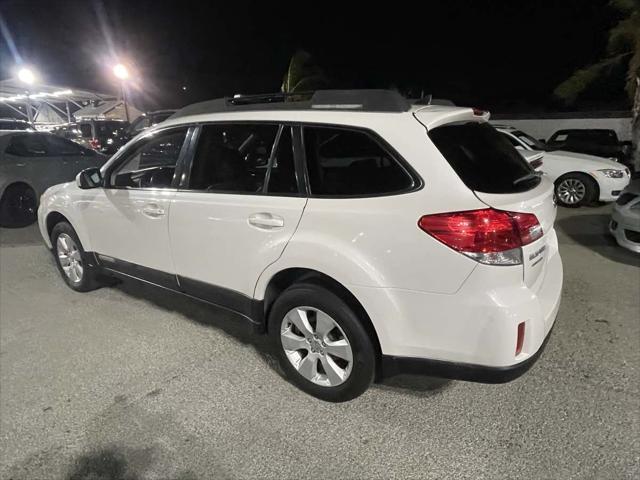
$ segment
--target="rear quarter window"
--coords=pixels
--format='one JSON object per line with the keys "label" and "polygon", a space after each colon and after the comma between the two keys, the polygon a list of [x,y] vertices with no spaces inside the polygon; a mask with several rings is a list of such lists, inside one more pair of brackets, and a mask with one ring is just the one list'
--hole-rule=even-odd
{"label": "rear quarter window", "polygon": [[469,122],[448,124],[429,130],[429,136],[435,145],[467,187],[475,191],[487,193],[515,193],[530,190],[540,183],[540,178],[530,174],[534,173],[532,168],[508,140],[493,127],[486,123]]}

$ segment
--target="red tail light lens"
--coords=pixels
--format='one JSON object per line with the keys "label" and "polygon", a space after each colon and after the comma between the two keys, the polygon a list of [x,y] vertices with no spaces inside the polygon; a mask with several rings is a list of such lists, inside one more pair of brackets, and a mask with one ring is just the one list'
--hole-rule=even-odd
{"label": "red tail light lens", "polygon": [[99,140],[95,138],[92,138],[89,142],[90,147],[97,150],[98,149],[101,147]]}
{"label": "red tail light lens", "polygon": [[489,208],[484,209],[422,216],[417,224],[421,229],[446,245],[483,263],[496,264],[518,264],[523,262],[520,247],[531,243],[542,236],[542,229],[535,215],[526,213],[501,211]]}

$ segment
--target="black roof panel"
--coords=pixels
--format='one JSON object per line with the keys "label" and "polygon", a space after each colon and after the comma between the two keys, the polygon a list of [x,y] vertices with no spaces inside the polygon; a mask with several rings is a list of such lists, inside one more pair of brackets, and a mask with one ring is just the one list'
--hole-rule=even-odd
{"label": "black roof panel", "polygon": [[286,93],[280,93],[256,95],[240,95],[233,97],[226,97],[193,104],[183,108],[170,117],[171,119],[187,116],[200,114],[245,111],[304,110],[336,110],[398,113],[408,111],[411,105],[409,101],[396,91],[371,89],[372,90],[319,90],[314,92]]}

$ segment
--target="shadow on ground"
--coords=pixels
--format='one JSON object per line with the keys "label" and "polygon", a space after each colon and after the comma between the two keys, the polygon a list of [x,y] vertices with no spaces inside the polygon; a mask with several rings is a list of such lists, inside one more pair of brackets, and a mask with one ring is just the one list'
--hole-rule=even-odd
{"label": "shadow on ground", "polygon": [[615,262],[640,267],[640,255],[629,251],[619,246],[615,240],[610,234],[608,228],[610,218],[610,214],[582,214],[563,218],[559,218],[556,223],[556,227],[571,240],[594,251],[604,257]]}
{"label": "shadow on ground", "polygon": [[[136,480],[146,477],[145,473],[153,463],[152,457],[153,453],[152,449],[125,449],[112,446],[82,455],[74,461],[67,476],[67,480]],[[192,473],[187,471],[166,480],[197,480]]]}
{"label": "shadow on ground", "polygon": [[[126,294],[135,298],[153,303],[155,307],[174,312],[202,325],[219,329],[241,343],[250,345],[255,348],[262,358],[266,366],[275,370],[282,378],[286,378],[278,363],[272,347],[267,336],[254,333],[253,329],[244,318],[223,309],[189,298],[177,293],[162,289],[137,281],[128,279],[118,283],[114,287]],[[399,375],[377,382],[376,387],[385,390],[421,396],[432,396],[449,386],[450,381],[417,375]]]}

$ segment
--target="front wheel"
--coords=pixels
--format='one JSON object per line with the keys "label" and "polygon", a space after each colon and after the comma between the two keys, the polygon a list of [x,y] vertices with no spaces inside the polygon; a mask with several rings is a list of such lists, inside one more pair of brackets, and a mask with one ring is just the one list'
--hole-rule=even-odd
{"label": "front wheel", "polygon": [[35,222],[37,217],[37,207],[38,205],[36,193],[32,188],[25,184],[14,184],[7,187],[0,201],[0,225],[4,227],[22,227],[27,226]]}
{"label": "front wheel", "polygon": [[329,290],[313,284],[300,284],[291,287],[284,291],[274,304],[269,317],[269,333],[274,344],[280,364],[289,379],[302,390],[320,399],[333,402],[340,402],[350,400],[362,394],[372,382],[375,371],[375,352],[370,338],[357,316],[347,303]]}
{"label": "front wheel", "polygon": [[80,292],[85,292],[98,288],[102,284],[98,281],[97,274],[97,270],[94,260],[85,252],[79,239],[73,227],[68,222],[60,222],[54,226],[51,235],[51,240],[56,264],[63,278],[69,287]]}
{"label": "front wheel", "polygon": [[596,200],[597,194],[597,184],[592,178],[585,174],[581,173],[570,173],[559,178],[555,183],[555,191],[558,202],[561,206],[568,207],[577,207],[591,204]]}

